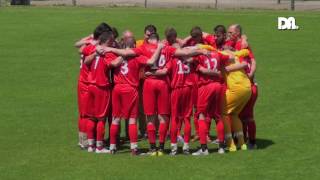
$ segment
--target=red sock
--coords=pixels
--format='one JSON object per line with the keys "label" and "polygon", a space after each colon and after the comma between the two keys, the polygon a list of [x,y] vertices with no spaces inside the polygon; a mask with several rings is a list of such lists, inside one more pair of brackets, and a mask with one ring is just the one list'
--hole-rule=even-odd
{"label": "red sock", "polygon": [[111,124],[110,131],[110,144],[116,144],[117,140],[117,136],[119,132],[119,125],[115,124]]}
{"label": "red sock", "polygon": [[248,124],[248,132],[250,143],[255,144],[256,136],[256,126],[255,121],[249,121]]}
{"label": "red sock", "polygon": [[224,125],[222,120],[218,120],[217,124],[216,125],[216,131],[219,142],[222,142],[220,143],[224,142]]}
{"label": "red sock", "polygon": [[195,112],[197,113],[194,113],[194,122],[195,132],[198,137],[199,135],[199,128],[198,119],[199,113]]}
{"label": "red sock", "polygon": [[95,132],[96,126],[96,122],[95,122],[91,120],[90,119],[87,123],[87,128],[86,126],[87,134],[87,138],[90,139],[95,139]]}
{"label": "red sock", "polygon": [[147,129],[148,139],[150,144],[155,144],[156,140],[156,131],[155,127],[153,123],[148,123],[147,125]]}
{"label": "red sock", "polygon": [[138,138],[137,125],[138,124],[129,124],[129,133],[130,143],[136,143]]}
{"label": "red sock", "polygon": [[242,122],[243,127],[243,131],[245,142],[247,140],[248,136],[248,123],[244,122]]}
{"label": "red sock", "polygon": [[208,133],[207,126],[207,122],[204,120],[200,120],[198,121],[199,127],[199,132],[200,144],[207,144],[207,131]]}
{"label": "red sock", "polygon": [[171,144],[176,144],[177,142],[177,124],[178,118],[172,118],[171,120],[170,135],[171,140]]}
{"label": "red sock", "polygon": [[207,117],[206,116],[206,120],[205,118],[207,125],[207,135],[211,134],[209,133],[211,126],[211,118]]}
{"label": "red sock", "polygon": [[79,128],[79,132],[86,132],[86,128],[88,119],[83,117],[80,117],[78,123]]}
{"label": "red sock", "polygon": [[97,141],[102,141],[104,140],[105,130],[105,121],[98,121],[97,124],[97,131],[96,129],[97,135],[96,134]]}
{"label": "red sock", "polygon": [[166,122],[162,123],[160,123],[159,126],[159,143],[164,143],[166,138],[167,128]]}
{"label": "red sock", "polygon": [[191,129],[190,118],[184,118],[184,141],[185,143],[189,143],[191,134]]}

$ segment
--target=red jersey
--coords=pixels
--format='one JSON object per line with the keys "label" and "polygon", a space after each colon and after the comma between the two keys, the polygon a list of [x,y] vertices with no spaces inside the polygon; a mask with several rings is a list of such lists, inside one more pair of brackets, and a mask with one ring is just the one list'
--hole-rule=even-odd
{"label": "red jersey", "polygon": [[204,41],[209,45],[214,46],[212,47],[217,48],[216,41],[216,36],[214,35],[210,34],[208,35],[204,38],[205,40]]}
{"label": "red jersey", "polygon": [[124,60],[122,64],[114,70],[114,80],[115,84],[128,84],[132,86],[137,88],[139,85],[139,75],[141,67],[142,67],[147,63],[148,59],[147,57],[143,56],[135,56],[137,57],[126,58],[128,59]]}
{"label": "red jersey", "polygon": [[157,48],[157,44],[155,44],[143,43],[141,46],[136,48],[132,49],[136,54],[138,56],[142,55],[148,57],[146,58],[151,58],[153,54]]}
{"label": "red jersey", "polygon": [[115,54],[111,53],[107,53],[104,55],[100,56],[96,56],[96,57],[92,62],[90,68],[90,72],[88,76],[88,80],[91,84],[95,84],[97,86],[109,86],[110,84],[110,72],[109,74],[110,68],[110,62],[116,59],[117,57]]}
{"label": "red jersey", "polygon": [[[144,69],[145,72],[149,71],[153,71],[157,69],[163,69],[168,62],[172,59],[176,50],[177,49],[171,46],[165,46],[161,51],[159,59],[155,63],[152,67],[148,66]],[[140,47],[142,48],[137,48],[133,49],[136,53],[138,55],[144,55],[149,58],[151,58],[153,54],[156,50],[157,49],[157,45],[151,44],[146,44],[142,46]],[[148,79],[158,79],[167,80],[167,77],[165,76],[149,76],[145,78]]]}
{"label": "red jersey", "polygon": [[[223,66],[228,62],[229,58],[229,56],[228,55],[224,55],[218,52],[214,51],[208,56],[202,55],[195,57],[198,63],[197,68],[197,72],[199,68],[202,67],[212,70],[216,70],[221,71]],[[203,74],[199,72],[198,75],[198,85],[204,85],[213,82],[223,82],[223,77],[221,76],[211,76]]]}
{"label": "red jersey", "polygon": [[193,86],[195,81],[194,78],[194,74],[195,68],[193,62],[192,64],[188,63],[185,63],[181,60],[177,58],[175,58],[173,59],[167,63],[166,68],[168,69],[168,73],[170,78],[171,86],[172,89],[189,86]]}
{"label": "red jersey", "polygon": [[80,68],[79,81],[86,83],[88,83],[88,76],[90,68],[88,65],[84,64],[84,61],[86,57],[92,54],[96,51],[96,46],[91,44],[88,45],[82,50],[81,55],[80,64]]}

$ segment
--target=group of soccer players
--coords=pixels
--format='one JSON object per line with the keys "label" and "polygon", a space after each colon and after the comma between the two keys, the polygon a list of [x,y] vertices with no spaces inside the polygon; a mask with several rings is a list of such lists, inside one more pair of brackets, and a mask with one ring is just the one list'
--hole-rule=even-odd
{"label": "group of soccer players", "polygon": [[[101,22],[94,30],[92,34],[79,40],[75,45],[81,54],[80,67],[80,73],[78,82],[79,126],[79,146],[89,152],[116,154],[117,149],[121,120],[126,120],[132,155],[140,154],[138,147],[138,121],[142,133],[146,132],[150,147],[149,156],[163,156],[166,138],[170,136],[171,150],[170,155],[176,155],[178,151],[178,139],[183,126],[183,154],[191,154],[189,144],[191,140],[191,117],[193,117],[195,132],[193,140],[199,140],[201,147],[191,155],[209,155],[207,144],[210,140],[210,135],[211,120],[215,120],[218,147],[218,153],[231,152],[256,148],[255,136],[256,129],[253,111],[255,102],[257,98],[257,87],[254,81],[254,75],[256,68],[256,62],[245,35],[243,35],[241,26],[237,24],[232,25],[227,29],[222,25],[216,26],[213,30],[213,34],[202,32],[200,27],[193,27],[190,32],[190,36],[183,38],[178,38],[176,30],[170,27],[165,30],[165,40],[160,40],[155,25],[147,25],[144,30],[144,39],[136,41],[132,32],[126,30],[119,39],[117,29]],[[106,120],[108,120],[109,136],[109,148],[106,148],[105,133]]]}

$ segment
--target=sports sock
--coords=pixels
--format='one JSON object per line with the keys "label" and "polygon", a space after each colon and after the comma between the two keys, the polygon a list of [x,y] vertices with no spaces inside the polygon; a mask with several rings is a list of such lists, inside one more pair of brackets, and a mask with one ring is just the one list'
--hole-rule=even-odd
{"label": "sports sock", "polygon": [[218,121],[216,125],[216,129],[217,137],[219,141],[219,142],[223,143],[224,141],[224,125],[222,119],[218,120]]}
{"label": "sports sock", "polygon": [[232,129],[233,129],[235,134],[237,138],[237,142],[238,146],[240,146],[244,144],[245,143],[244,140],[243,134],[242,123],[238,116],[239,115],[233,115],[232,118]]}
{"label": "sports sock", "polygon": [[199,130],[200,144],[207,144],[207,131],[208,133],[207,128],[207,124],[205,120],[203,120],[199,119]]}
{"label": "sports sock", "polygon": [[177,124],[178,118],[172,117],[171,121],[170,134],[171,144],[176,144],[177,142]]}
{"label": "sports sock", "polygon": [[97,122],[97,127],[96,131],[97,133],[96,137],[97,141],[102,141],[104,140],[105,130],[105,121],[100,120],[100,121]]}
{"label": "sports sock", "polygon": [[255,144],[256,142],[256,125],[254,120],[252,120],[248,122],[248,130],[249,140],[250,144]]}
{"label": "sports sock", "polygon": [[227,115],[224,115],[222,119],[223,120],[224,130],[226,143],[228,147],[230,147],[232,140],[231,128],[230,119],[228,118],[231,118]]}
{"label": "sports sock", "polygon": [[190,141],[191,133],[191,129],[190,118],[184,118],[184,141],[185,143],[189,143]]}
{"label": "sports sock", "polygon": [[147,126],[148,139],[150,144],[155,144],[156,140],[156,132],[155,127],[153,123],[148,123]]}
{"label": "sports sock", "polygon": [[130,143],[137,143],[138,135],[137,128],[137,124],[131,124],[127,125],[129,126],[129,131]]}
{"label": "sports sock", "polygon": [[95,139],[95,134],[96,122],[91,120],[90,119],[87,123],[87,128],[86,126],[87,134],[87,138],[90,139]]}
{"label": "sports sock", "polygon": [[167,127],[166,122],[160,122],[159,127],[159,143],[165,143],[166,136],[167,132]]}
{"label": "sports sock", "polygon": [[110,147],[112,143],[112,145],[116,145],[117,141],[117,137],[119,132],[119,125],[117,124],[111,124],[110,133]]}
{"label": "sports sock", "polygon": [[248,123],[243,121],[242,120],[243,129],[243,133],[245,141],[248,139]]}

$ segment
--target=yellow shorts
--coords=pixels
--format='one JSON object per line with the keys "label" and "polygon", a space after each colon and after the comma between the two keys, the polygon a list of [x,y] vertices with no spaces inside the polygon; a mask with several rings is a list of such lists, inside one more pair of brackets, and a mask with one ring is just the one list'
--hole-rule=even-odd
{"label": "yellow shorts", "polygon": [[224,101],[223,115],[236,115],[240,114],[240,113],[250,98],[251,96],[251,90],[250,88],[238,87],[237,88],[227,89],[226,92],[225,96]]}

